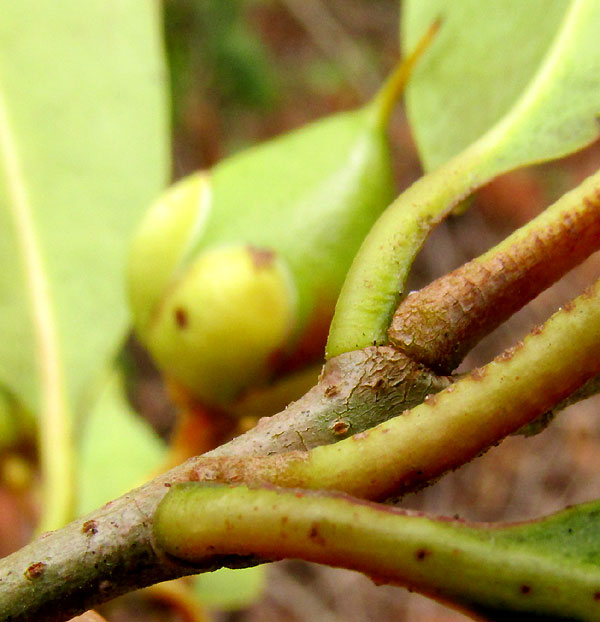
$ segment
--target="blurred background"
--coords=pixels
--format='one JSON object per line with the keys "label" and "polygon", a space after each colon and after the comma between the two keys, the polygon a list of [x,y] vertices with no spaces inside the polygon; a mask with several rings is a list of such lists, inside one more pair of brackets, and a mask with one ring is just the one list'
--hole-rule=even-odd
{"label": "blurred background", "polygon": [[[208,168],[227,155],[328,114],[362,105],[375,91],[398,58],[399,0],[165,0],[165,40],[171,74],[174,168],[175,180],[197,169]],[[471,520],[498,521],[521,520],[552,512],[566,505],[600,497],[600,436],[599,401],[593,398],[560,414],[546,430],[534,438],[512,437],[483,456],[425,490],[401,500],[403,506],[443,515],[457,515]],[[360,574],[290,560],[269,565],[267,584],[259,600],[247,608],[231,611],[211,611],[211,619],[222,622],[330,622],[404,621],[457,622],[468,618],[400,588],[377,586]],[[467,211],[448,220],[434,232],[416,262],[409,289],[415,289],[485,251],[599,167],[600,145],[596,143],[578,154],[558,162],[505,175],[480,191]],[[600,276],[600,260],[595,256],[539,297],[478,346],[463,365],[464,369],[485,363]],[[133,398],[139,408],[162,435],[167,438],[175,417],[161,379],[135,343],[131,345],[140,371]],[[422,170],[400,105],[390,130],[398,193],[419,176]],[[185,620],[182,610],[132,594],[101,609],[108,620]],[[18,502],[8,499],[0,527],[0,539],[11,550],[20,537]]]}

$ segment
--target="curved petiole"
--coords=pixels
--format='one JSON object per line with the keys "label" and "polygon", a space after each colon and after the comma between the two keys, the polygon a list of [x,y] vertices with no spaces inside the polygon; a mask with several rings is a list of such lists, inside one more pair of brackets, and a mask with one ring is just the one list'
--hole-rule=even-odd
{"label": "curved petiole", "polygon": [[216,466],[199,461],[195,478],[255,484],[269,482],[279,486],[343,491],[357,497],[377,500],[415,490],[469,461],[513,432],[550,410],[600,371],[600,281],[553,315],[543,326],[535,328],[524,340],[482,368],[477,369],[436,395],[431,395],[421,404],[380,425],[333,445],[318,447],[308,452],[294,452],[261,459],[223,462]]}
{"label": "curved petiole", "polygon": [[538,216],[483,255],[465,264],[452,272],[437,279],[422,289],[408,295],[395,312],[388,335],[391,344],[405,352],[410,358],[440,373],[451,373],[474,345],[518,310],[600,247],[600,170],[562,197]]}
{"label": "curved petiole", "polygon": [[169,555],[195,565],[201,565],[218,556],[238,555],[267,560],[291,557],[360,571],[372,577],[375,582],[399,584],[421,592],[456,608],[486,615],[535,614],[545,619],[596,620],[600,617],[599,502],[579,506],[535,522],[498,526],[429,517],[340,495],[284,489],[250,489],[244,486],[213,486],[197,483],[176,485],[164,498],[155,514],[154,531],[159,546]]}

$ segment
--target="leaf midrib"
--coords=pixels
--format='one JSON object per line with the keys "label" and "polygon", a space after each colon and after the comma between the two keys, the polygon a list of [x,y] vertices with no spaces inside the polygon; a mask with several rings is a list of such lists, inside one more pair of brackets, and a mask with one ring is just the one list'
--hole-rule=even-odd
{"label": "leaf midrib", "polygon": [[39,370],[40,397],[39,402],[39,428],[42,471],[45,479],[43,499],[44,503],[44,516],[41,527],[45,530],[57,528],[67,521],[73,503],[71,433],[71,428],[64,384],[64,373],[57,331],[48,275],[44,268],[39,240],[35,227],[31,202],[22,165],[0,82],[0,165],[4,174],[8,196],[7,205],[21,255],[28,296]]}

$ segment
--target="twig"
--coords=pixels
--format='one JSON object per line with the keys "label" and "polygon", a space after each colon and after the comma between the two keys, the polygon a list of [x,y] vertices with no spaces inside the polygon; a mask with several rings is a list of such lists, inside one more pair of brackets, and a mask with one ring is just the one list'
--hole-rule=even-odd
{"label": "twig", "polygon": [[451,373],[474,345],[518,310],[600,247],[600,171],[562,198],[536,218],[482,256],[441,277],[417,292],[409,294],[396,311],[388,334],[391,343],[404,351],[413,359],[441,373]]}

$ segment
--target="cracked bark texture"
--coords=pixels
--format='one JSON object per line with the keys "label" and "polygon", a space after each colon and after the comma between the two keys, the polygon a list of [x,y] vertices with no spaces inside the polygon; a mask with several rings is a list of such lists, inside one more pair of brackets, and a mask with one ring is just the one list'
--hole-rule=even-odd
{"label": "cracked bark texture", "polygon": [[517,231],[494,249],[438,279],[419,291],[409,294],[396,310],[388,334],[390,343],[407,353],[412,359],[425,365],[438,373],[448,374],[457,367],[466,355],[478,342],[518,310],[600,247],[600,174],[595,174],[574,190],[563,196],[560,200],[523,228]]}
{"label": "cracked bark texture", "polygon": [[[31,620],[61,621],[128,591],[158,582],[216,568],[217,564],[203,567],[189,566],[165,556],[155,544],[152,533],[152,515],[171,484],[202,478],[235,481],[241,473],[247,473],[253,457],[282,453],[282,460],[302,455],[307,450],[323,444],[329,444],[378,424],[423,401],[426,396],[441,390],[451,383],[450,379],[437,377],[421,365],[411,362],[405,355],[387,347],[372,347],[362,351],[350,352],[328,362],[317,385],[302,398],[277,415],[265,419],[253,430],[204,456],[192,459],[56,532],[49,532],[7,558],[0,560],[0,618],[11,622]],[[231,563],[244,566],[244,561],[236,557]],[[228,564],[227,560],[219,559],[218,567]],[[277,460],[271,462],[271,468],[277,468]]]}
{"label": "cracked bark texture", "polygon": [[276,416],[264,418],[249,432],[214,450],[210,455],[268,455],[285,451],[304,450],[333,443],[370,428],[422,402],[427,395],[439,392],[453,382],[450,377],[438,376],[422,365],[416,363],[401,352],[386,346],[374,346],[346,353],[332,359],[325,364],[317,385],[302,397]]}

